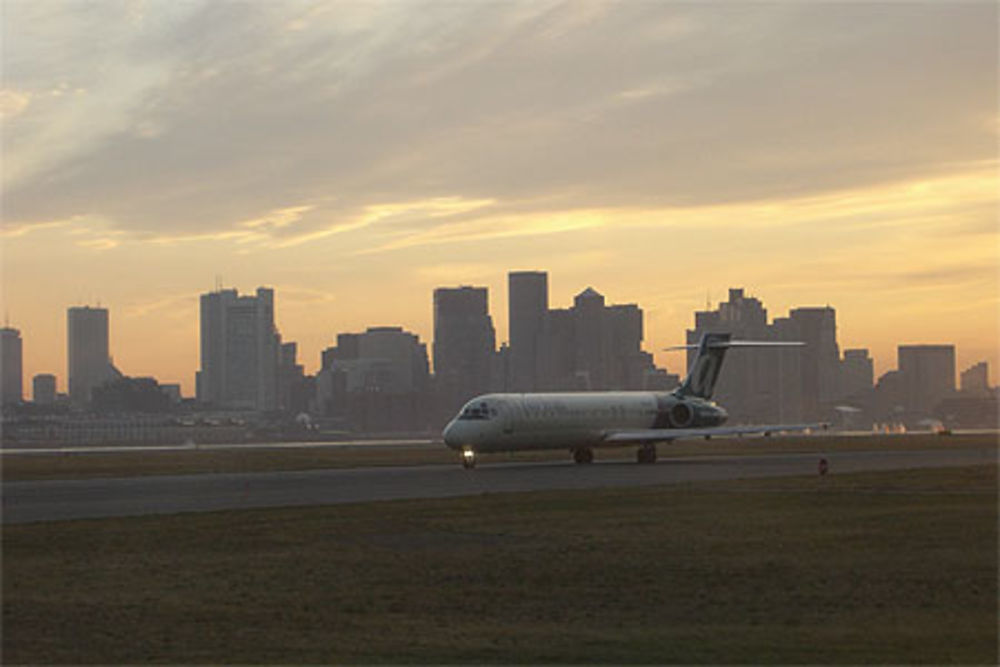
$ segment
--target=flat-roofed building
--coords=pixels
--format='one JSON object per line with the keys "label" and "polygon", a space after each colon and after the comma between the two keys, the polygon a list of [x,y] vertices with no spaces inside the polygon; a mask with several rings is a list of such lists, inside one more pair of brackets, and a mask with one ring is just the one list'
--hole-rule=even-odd
{"label": "flat-roofed building", "polygon": [[269,288],[259,287],[255,296],[240,296],[235,289],[221,290],[202,295],[200,300],[201,350],[201,367],[197,374],[197,397],[199,402],[220,408],[265,411],[279,408],[279,392],[280,337],[275,326],[274,313],[274,291]]}
{"label": "flat-roofed building", "polygon": [[548,309],[548,276],[546,272],[534,271],[517,271],[508,273],[508,317],[510,361],[510,388],[514,391],[537,391],[541,383],[539,370],[543,363],[541,352],[543,330]]}
{"label": "flat-roofed building", "polygon": [[898,345],[898,369],[903,379],[904,395],[904,405],[910,416],[930,415],[939,402],[951,396],[955,390],[955,346],[946,344],[933,344],[929,345]]}
{"label": "flat-roofed building", "polygon": [[461,286],[454,288],[439,288],[434,291],[434,336],[433,349],[435,381],[447,412],[454,412],[468,399],[490,390],[495,356],[495,330],[488,309],[488,290],[484,287]]}
{"label": "flat-roofed building", "polygon": [[57,386],[55,374],[38,374],[34,376],[32,384],[33,392],[32,394],[33,402],[38,405],[51,405],[55,403],[57,398]]}
{"label": "flat-roofed building", "polygon": [[109,313],[107,308],[85,306],[69,308],[67,313],[68,333],[68,381],[70,402],[79,407],[90,406],[94,389],[111,380],[118,379],[122,377],[111,361],[109,350]]}

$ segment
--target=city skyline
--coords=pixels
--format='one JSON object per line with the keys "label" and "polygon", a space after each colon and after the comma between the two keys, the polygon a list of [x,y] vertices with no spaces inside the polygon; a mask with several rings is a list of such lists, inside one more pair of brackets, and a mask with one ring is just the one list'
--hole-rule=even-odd
{"label": "city skyline", "polygon": [[467,285],[486,287],[498,342],[507,340],[506,272],[547,270],[551,307],[565,308],[589,285],[613,303],[637,303],[644,309],[645,349],[672,372],[683,372],[683,356],[660,351],[684,340],[693,312],[723,301],[729,288],[741,286],[779,315],[802,306],[836,307],[840,349],[869,348],[877,376],[894,367],[897,345],[954,343],[959,371],[983,360],[999,368],[997,90],[997,5],[993,3],[567,3],[61,3],[3,3],[2,301],[8,323],[22,332],[25,378],[53,372],[66,392],[66,309],[98,304],[111,310],[111,352],[124,374],[154,376],[193,392],[198,361],[198,299],[217,279],[244,292],[265,284],[277,293],[275,321],[311,374],[338,332],[397,325],[433,341],[432,290]]}
{"label": "city skyline", "polygon": [[[200,317],[195,320],[200,333],[195,342],[201,362],[192,372],[192,380],[188,383],[152,373],[138,371],[120,370],[111,363],[115,352],[111,325],[111,310],[105,307],[71,306],[66,311],[64,347],[72,348],[71,323],[82,314],[97,314],[103,317],[103,352],[97,356],[107,359],[109,376],[153,377],[165,384],[177,384],[185,397],[195,398],[198,394],[198,375],[204,367],[207,351],[205,344],[206,301],[226,296],[248,304],[254,303],[264,294],[268,297],[266,330],[273,331],[275,338],[274,356],[278,358],[278,349],[289,346],[297,351],[293,355],[293,363],[300,343],[292,338],[287,344],[280,341],[291,337],[283,334],[280,323],[275,315],[280,298],[273,288],[261,286],[256,288],[256,298],[248,294],[240,296],[237,289],[216,285],[215,289],[196,296],[201,305]],[[836,308],[833,304],[821,307],[793,306],[783,316],[771,310],[767,303],[743,288],[730,288],[727,295],[728,299],[704,304],[690,313],[690,323],[685,328],[685,338],[689,344],[699,338],[701,332],[707,330],[723,330],[732,331],[749,339],[768,340],[775,334],[765,331],[773,329],[778,331],[799,313],[828,313],[835,318]],[[872,355],[867,357],[872,366],[873,384],[890,372],[900,370],[898,360],[902,350],[906,348],[924,348],[951,347],[953,352],[954,385],[959,386],[961,375],[979,365],[993,365],[989,359],[965,362],[966,356],[953,341],[917,342],[899,340],[892,348],[892,359],[879,364]],[[654,350],[648,348],[642,322],[645,312],[641,304],[614,305],[613,308],[638,308],[640,344],[641,352],[649,353],[654,363],[668,372],[683,376],[686,372],[691,350]],[[756,324],[745,322],[740,323],[745,313],[729,323],[705,324],[704,317],[715,318],[733,304],[745,301],[756,304],[759,311],[754,317]],[[479,293],[487,308],[485,315],[488,322],[493,316],[489,288],[483,286],[457,285],[434,288],[431,307],[436,311],[438,298],[443,293]],[[430,334],[426,336],[402,323],[378,324],[369,323],[360,327],[360,331],[398,330],[417,337],[428,350],[435,350],[440,342],[434,334],[433,322]],[[313,364],[303,363],[298,367],[308,375],[314,375],[323,369],[325,356],[343,337],[357,335],[346,331],[337,331],[332,334]],[[841,325],[834,325],[831,330],[834,358],[847,362],[849,352],[870,354],[871,348],[864,345],[850,346],[843,344],[840,337]],[[547,312],[569,314],[588,297],[599,298],[604,304],[604,296],[588,285],[563,308],[546,298]],[[68,364],[63,373],[31,372],[22,361],[24,383],[25,389],[35,376],[53,375],[58,392],[68,394],[70,371]],[[529,274],[541,276],[546,296],[550,276],[544,271],[513,271],[508,276]],[[494,340],[493,352],[499,353],[502,347],[510,346],[509,336],[500,336],[498,331]],[[15,326],[4,329],[17,335],[19,353],[23,354],[23,332]],[[510,372],[511,381],[517,386],[520,372],[512,359]],[[437,373],[437,354],[427,354],[432,372]],[[548,366],[551,360],[542,358],[538,362],[536,373]],[[668,358],[672,365],[659,363],[660,358]],[[448,346],[455,344],[454,336],[450,336]],[[791,338],[804,338],[801,334]],[[766,381],[763,377],[754,382]],[[26,391],[23,399],[29,400]],[[787,334],[777,334],[787,339]],[[533,390],[528,385],[523,390]],[[544,350],[539,353],[545,357]]]}

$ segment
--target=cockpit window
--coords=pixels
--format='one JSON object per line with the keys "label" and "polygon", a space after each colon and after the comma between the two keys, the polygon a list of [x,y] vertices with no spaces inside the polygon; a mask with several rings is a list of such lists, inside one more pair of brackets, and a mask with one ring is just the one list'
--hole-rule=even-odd
{"label": "cockpit window", "polygon": [[486,420],[490,419],[492,415],[496,415],[496,410],[491,410],[486,402],[480,402],[468,405],[464,408],[459,416],[459,420]]}

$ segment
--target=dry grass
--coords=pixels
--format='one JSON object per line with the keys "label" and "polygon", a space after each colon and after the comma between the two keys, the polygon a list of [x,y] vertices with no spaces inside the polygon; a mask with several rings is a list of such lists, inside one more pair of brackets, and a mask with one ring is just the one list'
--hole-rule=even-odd
{"label": "dry grass", "polygon": [[662,488],[526,494],[12,526],[3,527],[4,663],[820,663],[997,663],[997,467],[969,468],[711,483]]}

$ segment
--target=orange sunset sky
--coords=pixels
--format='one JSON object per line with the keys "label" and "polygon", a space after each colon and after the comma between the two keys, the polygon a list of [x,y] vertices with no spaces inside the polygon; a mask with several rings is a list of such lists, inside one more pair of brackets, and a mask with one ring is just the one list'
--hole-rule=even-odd
{"label": "orange sunset sky", "polygon": [[[23,333],[25,394],[35,373],[54,372],[66,390],[66,308],[90,303],[110,308],[113,360],[124,373],[178,383],[191,396],[198,363],[198,296],[221,283],[247,293],[264,284],[276,289],[277,323],[284,339],[299,342],[300,361],[312,373],[338,332],[398,324],[432,342],[432,291],[436,286],[487,285],[498,341],[506,340],[508,270],[548,270],[552,306],[568,306],[573,295],[592,285],[613,303],[637,303],[646,311],[646,350],[682,342],[695,310],[725,299],[729,287],[744,287],[777,317],[798,306],[834,305],[841,348],[868,347],[880,374],[895,367],[897,344],[955,343],[959,370],[989,360],[991,384],[997,382],[998,342],[998,11],[997,3],[353,2],[26,2],[2,1],[2,299],[8,323]],[[684,361],[676,353],[655,352],[658,363],[680,373]]]}

